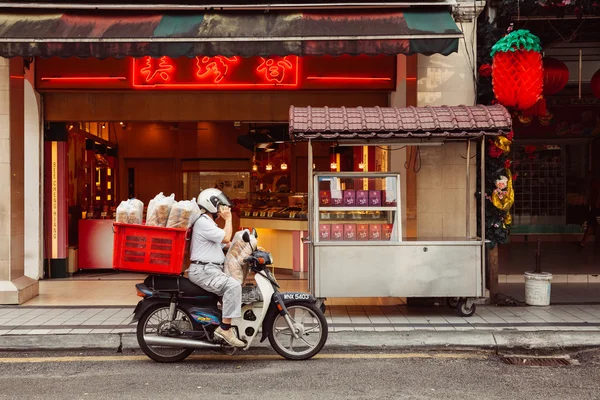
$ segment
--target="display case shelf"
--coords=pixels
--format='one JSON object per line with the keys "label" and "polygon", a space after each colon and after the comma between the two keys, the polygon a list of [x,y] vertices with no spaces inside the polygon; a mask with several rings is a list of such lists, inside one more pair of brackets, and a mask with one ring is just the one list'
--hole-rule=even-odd
{"label": "display case shelf", "polygon": [[339,211],[337,212],[352,211],[365,211],[363,212],[372,211],[396,211],[398,206],[387,206],[385,207],[319,207],[319,212],[334,212]]}
{"label": "display case shelf", "polygon": [[322,173],[314,174],[314,193],[318,194],[313,200],[314,207],[313,224],[313,243],[333,245],[337,244],[344,245],[354,244],[361,245],[388,243],[397,243],[401,241],[400,178],[399,174],[383,173]]}

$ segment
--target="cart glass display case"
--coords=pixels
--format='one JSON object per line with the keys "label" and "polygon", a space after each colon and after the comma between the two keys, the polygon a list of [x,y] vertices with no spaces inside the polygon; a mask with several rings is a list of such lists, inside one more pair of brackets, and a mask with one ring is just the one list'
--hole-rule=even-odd
{"label": "cart glass display case", "polygon": [[241,209],[241,218],[261,218],[280,219],[307,220],[308,200],[308,195],[305,193],[284,193],[262,192],[252,192],[248,194],[248,201]]}
{"label": "cart glass display case", "polygon": [[376,241],[401,242],[400,209],[399,175],[392,174],[344,173],[329,173],[315,175],[315,236],[314,241],[318,243],[337,242],[350,242],[356,244],[366,244]]}

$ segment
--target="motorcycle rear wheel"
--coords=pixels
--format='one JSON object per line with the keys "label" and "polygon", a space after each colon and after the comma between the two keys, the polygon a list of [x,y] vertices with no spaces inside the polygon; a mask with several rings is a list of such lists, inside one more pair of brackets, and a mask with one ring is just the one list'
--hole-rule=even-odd
{"label": "motorcycle rear wheel", "polygon": [[268,336],[270,344],[279,355],[291,360],[305,360],[310,358],[319,353],[327,341],[328,333],[328,327],[326,319],[321,310],[313,304],[304,302],[295,302],[286,304],[287,309],[294,324],[294,326],[301,330],[301,337],[297,340],[290,330],[283,316],[278,314],[268,332]]}
{"label": "motorcycle rear wheel", "polygon": [[[158,328],[159,324],[168,322],[169,310],[169,305],[164,303],[153,306],[146,310],[140,319],[137,326],[137,337],[138,343],[143,352],[150,358],[155,361],[163,363],[169,363],[178,362],[183,360],[193,353],[194,349],[159,346],[149,346],[144,339],[144,335],[154,334],[158,334]],[[192,330],[191,318],[184,309],[177,307],[176,312],[176,316],[174,322],[187,330]],[[147,332],[153,328],[155,332]]]}

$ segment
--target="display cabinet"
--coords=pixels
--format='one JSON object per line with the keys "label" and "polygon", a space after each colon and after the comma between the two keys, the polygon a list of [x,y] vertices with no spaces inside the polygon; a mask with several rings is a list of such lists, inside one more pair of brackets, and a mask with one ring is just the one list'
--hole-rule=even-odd
{"label": "display cabinet", "polygon": [[313,242],[317,243],[340,242],[347,242],[360,245],[376,242],[398,242],[402,240],[401,216],[400,203],[400,178],[399,174],[381,173],[318,173],[314,179],[314,207],[315,213],[314,217],[315,225]]}

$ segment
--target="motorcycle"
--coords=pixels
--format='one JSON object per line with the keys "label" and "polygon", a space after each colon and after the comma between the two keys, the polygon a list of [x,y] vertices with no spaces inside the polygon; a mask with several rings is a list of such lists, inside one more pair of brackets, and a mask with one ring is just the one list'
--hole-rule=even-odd
{"label": "motorcycle", "polygon": [[[165,363],[182,361],[197,349],[213,349],[232,354],[237,350],[214,335],[215,330],[221,323],[221,312],[218,306],[220,297],[204,290],[182,276],[149,275],[142,284],[136,284],[138,296],[143,297],[136,307],[132,322],[137,322],[137,340],[142,351],[152,360]],[[254,274],[255,285],[244,285],[241,317],[232,320],[232,328],[237,332],[238,338],[246,343],[244,350],[249,349],[261,330],[260,343],[268,339],[270,344],[279,355],[291,360],[306,360],[317,354],[324,347],[328,334],[328,325],[322,310],[323,305],[318,306],[315,298],[309,294],[299,292],[281,293],[279,284],[267,267],[274,262],[269,252],[257,249],[254,244],[251,256],[243,260]],[[249,232],[245,231],[241,239],[252,246]]]}

